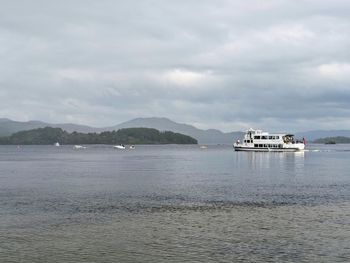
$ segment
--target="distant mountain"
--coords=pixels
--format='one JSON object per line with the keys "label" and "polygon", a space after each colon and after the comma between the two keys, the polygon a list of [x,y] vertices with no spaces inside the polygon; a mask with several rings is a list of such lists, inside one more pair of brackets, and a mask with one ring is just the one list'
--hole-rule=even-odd
{"label": "distant mountain", "polygon": [[239,139],[243,136],[243,132],[238,132],[224,133],[218,130],[212,129],[206,130],[202,130],[195,127],[191,125],[185,124],[177,123],[166,118],[161,118],[154,117],[150,118],[137,118],[106,129],[111,130],[117,130],[123,128],[142,127],[149,128],[153,128],[162,131],[167,131],[165,130],[181,133],[192,137],[198,140],[198,143],[203,144],[232,144],[234,140]]}
{"label": "distant mountain", "polygon": [[1,120],[0,118],[0,136],[8,136],[16,132],[25,130],[29,130],[37,128],[41,128],[47,126],[48,124],[43,123],[45,122],[35,121],[21,122],[13,121],[9,119],[2,118]]}
{"label": "distant mountain", "polygon": [[[47,127],[47,126],[56,128],[60,128],[68,132],[72,132],[75,131],[83,133],[87,133],[107,131],[117,130],[123,128],[136,128],[140,127],[149,128],[153,128],[162,131],[171,131],[187,135],[197,139],[199,144],[232,144],[234,141],[243,137],[244,133],[239,131],[227,133],[225,133],[215,129],[203,130],[188,124],[177,123],[166,118],[161,118],[154,117],[150,118],[137,118],[114,126],[102,128],[98,128],[82,125],[68,123],[58,124],[53,124],[37,121],[20,122],[11,120],[6,118],[0,118],[0,136],[8,136],[19,131],[28,130]],[[299,132],[295,133],[297,138],[305,138],[309,141],[313,141],[320,138],[341,136],[346,137],[350,137],[350,130],[312,130],[314,131]]]}
{"label": "distant mountain", "polygon": [[320,138],[332,137],[336,137],[340,136],[345,137],[350,137],[350,130],[310,130],[312,131],[301,132],[295,133],[296,137],[299,138],[303,138],[303,137],[307,139],[307,141],[313,141]]}
{"label": "distant mountain", "polygon": [[7,122],[8,121],[12,121],[10,119],[6,118],[0,118],[0,123]]}
{"label": "distant mountain", "polygon": [[233,141],[243,136],[243,132],[238,132],[224,133],[216,129],[202,130],[190,125],[177,123],[166,118],[158,118],[154,117],[152,118],[137,118],[111,127],[99,128],[92,127],[67,123],[61,124],[53,124],[37,121],[19,122],[4,118],[0,119],[0,136],[8,136],[19,131],[29,130],[34,129],[47,127],[60,128],[68,132],[72,132],[75,131],[83,133],[87,133],[117,130],[124,128],[136,128],[140,127],[149,128],[153,128],[162,131],[170,131],[190,136],[196,139],[201,144],[232,144]]}
{"label": "distant mountain", "polygon": [[61,129],[68,131],[66,132],[71,132],[75,131],[84,133],[93,132],[99,132],[103,130],[104,129],[90,127],[88,126],[72,124],[52,124],[39,121],[33,121],[23,122],[15,121],[8,119],[4,118],[0,118],[0,136],[8,136],[14,133],[21,131],[47,127],[48,126],[56,128],[63,128]]}
{"label": "distant mountain", "polygon": [[63,123],[61,124],[47,124],[51,127],[58,128],[60,128],[68,132],[74,132],[74,131],[82,133],[94,133],[94,132],[98,133],[104,131],[110,131],[103,128],[89,127],[91,126],[73,124],[69,123]]}

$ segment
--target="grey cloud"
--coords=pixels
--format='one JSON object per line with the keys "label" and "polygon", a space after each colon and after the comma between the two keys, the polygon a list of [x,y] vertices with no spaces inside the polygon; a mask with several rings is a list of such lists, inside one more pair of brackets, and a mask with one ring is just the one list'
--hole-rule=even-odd
{"label": "grey cloud", "polygon": [[350,96],[350,20],[347,15],[350,11],[350,3],[344,0],[328,1],[289,1],[283,0],[257,1],[162,1],[158,0],[128,1],[63,1],[52,4],[47,1],[6,1],[0,10],[0,98],[2,102],[0,115],[20,120],[37,119],[50,122],[76,122],[90,125],[107,126],[136,117],[164,116],[180,122],[194,123],[202,128],[217,128],[227,130],[239,130],[250,126],[278,130],[288,129],[299,130],[333,127],[350,129],[349,114],[350,106],[347,102]]}

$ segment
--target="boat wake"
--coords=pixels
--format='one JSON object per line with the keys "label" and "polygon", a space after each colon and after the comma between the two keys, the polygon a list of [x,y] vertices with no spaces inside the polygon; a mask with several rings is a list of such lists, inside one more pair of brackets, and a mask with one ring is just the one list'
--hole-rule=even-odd
{"label": "boat wake", "polygon": [[308,149],[304,150],[304,152],[349,152],[350,150],[350,149]]}

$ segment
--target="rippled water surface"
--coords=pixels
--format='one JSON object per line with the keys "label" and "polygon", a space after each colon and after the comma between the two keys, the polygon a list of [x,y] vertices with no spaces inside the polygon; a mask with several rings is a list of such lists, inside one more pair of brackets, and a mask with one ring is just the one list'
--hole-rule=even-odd
{"label": "rippled water surface", "polygon": [[210,146],[206,149],[201,149],[197,146],[137,146],[135,150],[115,150],[108,146],[90,146],[86,149],[75,150],[70,146],[24,146],[20,148],[0,145],[0,262],[349,262],[350,256],[350,145],[311,145],[305,153],[256,153],[234,152],[231,146]]}

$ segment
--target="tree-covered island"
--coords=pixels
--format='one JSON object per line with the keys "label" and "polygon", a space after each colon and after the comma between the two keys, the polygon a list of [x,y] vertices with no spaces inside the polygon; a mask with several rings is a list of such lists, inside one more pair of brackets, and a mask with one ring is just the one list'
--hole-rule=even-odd
{"label": "tree-covered island", "polygon": [[339,136],[335,137],[331,137],[321,138],[314,140],[314,143],[332,144],[345,143],[350,143],[350,138],[348,137]]}
{"label": "tree-covered island", "polygon": [[198,144],[197,140],[189,136],[169,131],[161,132],[155,129],[147,128],[127,128],[116,131],[109,131],[98,133],[83,133],[75,132],[69,133],[59,128],[46,127],[31,130],[18,132],[6,137],[0,137],[0,144],[5,145],[49,145],[58,142],[61,144],[134,144]]}

